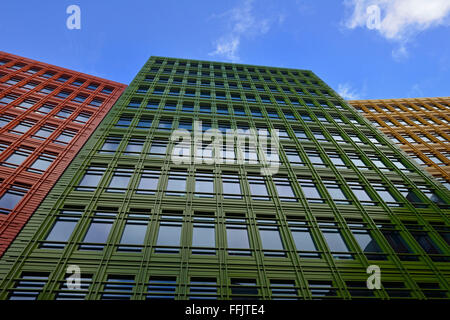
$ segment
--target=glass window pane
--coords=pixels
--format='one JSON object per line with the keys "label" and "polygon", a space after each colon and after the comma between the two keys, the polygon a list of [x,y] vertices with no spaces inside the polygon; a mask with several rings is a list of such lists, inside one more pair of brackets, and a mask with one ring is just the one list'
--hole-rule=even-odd
{"label": "glass window pane", "polygon": [[137,224],[127,223],[125,226],[120,242],[122,244],[126,244],[143,245],[146,232],[147,228],[147,225],[143,224]]}

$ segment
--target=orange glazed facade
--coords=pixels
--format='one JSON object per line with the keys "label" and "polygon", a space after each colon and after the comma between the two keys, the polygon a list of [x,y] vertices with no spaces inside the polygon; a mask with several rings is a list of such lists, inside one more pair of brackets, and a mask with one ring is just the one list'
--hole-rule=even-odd
{"label": "orange glazed facade", "polygon": [[438,98],[419,98],[397,99],[367,100],[354,100],[349,102],[385,134],[400,146],[400,148],[420,164],[432,175],[450,190],[450,97],[440,97]]}
{"label": "orange glazed facade", "polygon": [[3,254],[80,149],[125,89],[126,85],[32,60],[0,51],[0,257]]}

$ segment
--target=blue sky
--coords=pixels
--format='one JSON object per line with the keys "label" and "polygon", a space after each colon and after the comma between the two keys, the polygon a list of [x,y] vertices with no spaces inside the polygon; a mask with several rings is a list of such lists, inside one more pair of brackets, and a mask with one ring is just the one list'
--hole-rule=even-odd
{"label": "blue sky", "polygon": [[[180,0],[130,0],[126,1],[104,0],[61,0],[43,1],[3,1],[0,25],[2,32],[1,50],[8,52],[128,84],[151,55],[232,62],[304,69],[310,69],[346,98],[365,99],[440,96],[450,96],[450,0],[294,0],[290,1],[264,0],[224,0],[220,1]],[[68,30],[66,8],[73,3],[81,8],[81,30]],[[367,7],[378,9],[367,13]]]}

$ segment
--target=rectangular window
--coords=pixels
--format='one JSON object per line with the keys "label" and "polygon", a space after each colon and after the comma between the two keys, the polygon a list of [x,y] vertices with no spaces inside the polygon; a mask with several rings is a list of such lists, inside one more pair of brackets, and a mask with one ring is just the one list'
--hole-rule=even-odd
{"label": "rectangular window", "polygon": [[270,281],[271,299],[274,300],[297,300],[298,298],[298,291],[294,280],[290,280],[272,279]]}
{"label": "rectangular window", "polygon": [[313,179],[298,179],[298,181],[305,197],[309,203],[322,203],[325,201],[321,198],[323,198],[321,194],[317,188],[314,182],[310,181]]}
{"label": "rectangular window", "polygon": [[209,171],[197,171],[195,177],[195,196],[200,197],[207,197],[209,198],[214,197],[215,193],[214,186],[214,176],[213,172]]}
{"label": "rectangular window", "polygon": [[80,289],[69,286],[70,281],[67,279],[73,275],[69,273],[66,276],[65,281],[62,281],[60,287],[59,291],[56,296],[55,300],[85,300],[92,282],[92,274],[80,274]]}
{"label": "rectangular window", "polygon": [[6,167],[16,168],[24,162],[33,151],[34,149],[25,148],[21,147],[23,148],[18,148],[7,158],[6,158],[2,164],[2,166],[8,166]]}
{"label": "rectangular window", "polygon": [[23,134],[27,132],[36,122],[31,120],[25,120],[19,123],[19,124],[9,131],[10,132],[16,134]]}
{"label": "rectangular window", "polygon": [[130,180],[134,171],[134,167],[119,167],[114,170],[112,178],[107,189],[106,188],[106,192],[125,193],[126,190],[128,186]]}
{"label": "rectangular window", "polygon": [[46,103],[42,105],[37,111],[39,113],[43,114],[47,114],[51,112],[55,107],[55,105],[50,104]]}
{"label": "rectangular window", "polygon": [[230,278],[231,296],[231,300],[259,300],[259,290],[256,283],[256,279],[248,279],[234,278]]}
{"label": "rectangular window", "polygon": [[145,168],[142,172],[141,178],[139,184],[137,188],[136,193],[141,194],[148,194],[152,195],[156,193],[158,185],[159,178],[161,175],[161,171],[158,169],[149,168]]}
{"label": "rectangular window", "polygon": [[160,219],[159,229],[155,251],[155,253],[164,253],[175,254],[179,253],[180,249],[181,234],[183,219],[180,212],[179,215],[162,215]]}
{"label": "rectangular window", "polygon": [[120,241],[120,245],[117,250],[124,251],[129,251],[140,252],[144,243],[145,236],[146,234],[148,221],[144,220],[127,220],[123,230],[122,235]]}
{"label": "rectangular window", "polygon": [[249,176],[247,177],[249,184],[250,192],[253,200],[270,200],[265,180],[262,176]]}
{"label": "rectangular window", "polygon": [[49,152],[42,152],[38,157],[27,170],[28,171],[36,173],[41,174],[47,170],[55,160],[57,158],[58,154]]}
{"label": "rectangular window", "polygon": [[129,141],[127,146],[124,152],[124,155],[139,156],[140,153],[142,152],[145,141],[145,139],[144,138],[132,137]]}
{"label": "rectangular window", "polygon": [[99,153],[103,153],[110,154],[115,153],[122,139],[122,137],[120,136],[111,136],[106,138],[104,143],[102,147],[99,151]]}
{"label": "rectangular window", "polygon": [[70,238],[77,224],[83,213],[83,211],[77,210],[70,210],[62,209],[51,229],[45,238],[45,242],[41,244],[40,248],[55,249],[63,249],[66,245]]}
{"label": "rectangular window", "polygon": [[4,127],[5,126],[15,118],[15,116],[11,115],[4,115],[0,116],[0,128]]}
{"label": "rectangular window", "polygon": [[8,300],[36,300],[46,284],[47,284],[49,273],[39,272],[22,272],[20,279],[16,280],[13,291],[9,295]]}
{"label": "rectangular window", "polygon": [[102,177],[106,170],[106,168],[105,167],[97,166],[89,166],[86,170],[86,171],[83,177],[76,188],[76,190],[85,191],[94,191],[97,187]]}
{"label": "rectangular window", "polygon": [[348,221],[347,225],[349,226],[352,233],[358,244],[365,255],[369,260],[386,260],[386,256],[383,252],[378,244],[373,237],[370,231],[366,229],[366,225],[360,221]]}
{"label": "rectangular window", "polygon": [[91,220],[91,222],[80,247],[81,250],[103,250],[104,247],[109,237],[111,229],[117,215],[117,212],[104,212],[97,211],[99,212],[95,212],[94,216]]}
{"label": "rectangular window", "polygon": [[226,230],[228,253],[230,255],[251,255],[249,239],[248,230],[248,222],[245,216],[235,215],[231,215],[227,214],[226,221]]}
{"label": "rectangular window", "polygon": [[79,131],[71,130],[63,130],[61,134],[54,140],[54,143],[61,144],[66,144],[70,143],[73,138],[78,132]]}
{"label": "rectangular window", "polygon": [[133,117],[131,116],[121,116],[117,122],[115,126],[118,127],[123,127],[125,128],[130,126],[133,119]]}
{"label": "rectangular window", "polygon": [[288,221],[289,228],[291,232],[297,251],[300,257],[305,258],[320,258],[321,256],[317,249],[316,241],[314,239],[311,232],[310,227],[306,221],[294,220],[293,219]]}
{"label": "rectangular window", "polygon": [[224,172],[223,171],[222,176],[223,198],[234,199],[242,199],[242,195],[239,176],[230,172]]}
{"label": "rectangular window", "polygon": [[361,204],[366,205],[375,205],[375,204],[373,200],[368,194],[366,191],[365,187],[362,185],[357,181],[348,181],[347,183],[354,195]]}
{"label": "rectangular window", "polygon": [[36,139],[43,140],[47,139],[57,128],[57,126],[46,124],[47,125],[43,125],[37,132],[36,131],[32,137]]}
{"label": "rectangular window", "polygon": [[195,213],[193,218],[192,241],[192,254],[214,254],[216,253],[215,249],[210,249],[216,247],[215,232],[215,217],[203,214],[199,214]]}
{"label": "rectangular window", "polygon": [[297,199],[292,188],[291,183],[288,178],[287,176],[278,176],[273,176],[273,180],[278,193],[278,196],[281,201],[292,201],[296,203]]}
{"label": "rectangular window", "polygon": [[382,227],[381,231],[386,239],[397,254],[401,260],[408,261],[414,261],[419,259],[414,253],[410,247],[401,235],[399,231],[393,229],[392,225],[385,224],[380,227]]}
{"label": "rectangular window", "polygon": [[109,275],[106,283],[104,286],[103,293],[101,299],[104,300],[130,300],[133,294],[133,289],[135,285],[135,280],[134,276],[120,275]]}
{"label": "rectangular window", "polygon": [[265,256],[285,256],[284,247],[276,220],[271,220],[275,218],[270,217],[269,219],[265,218],[259,217],[257,222],[263,250]]}
{"label": "rectangular window", "polygon": [[172,120],[170,119],[161,119],[159,122],[158,126],[158,130],[163,131],[171,131],[172,129]]}
{"label": "rectangular window", "polygon": [[149,283],[147,287],[147,294],[146,299],[168,299],[175,300],[177,285],[176,281],[176,277],[156,276],[150,276]]}
{"label": "rectangular window", "polygon": [[330,196],[334,203],[339,204],[349,204],[351,203],[348,199],[344,192],[342,191],[342,187],[339,185],[337,181],[331,180],[322,180]]}
{"label": "rectangular window", "polygon": [[80,112],[77,117],[73,120],[74,122],[83,123],[83,124],[87,122],[93,114],[86,112]]}
{"label": "rectangular window", "polygon": [[308,283],[311,294],[313,298],[317,298],[322,299],[328,297],[333,297],[337,296],[337,292],[333,285],[331,281],[321,280],[308,280]]}
{"label": "rectangular window", "polygon": [[319,226],[325,239],[332,254],[333,258],[338,259],[353,259],[353,254],[348,254],[349,250],[346,242],[343,238],[341,232],[338,228],[334,227],[337,224],[328,222],[319,222]]}
{"label": "rectangular window", "polygon": [[159,139],[154,139],[151,145],[149,153],[149,156],[154,157],[162,157],[166,155],[166,153],[168,142],[167,140]]}
{"label": "rectangular window", "polygon": [[186,194],[186,188],[187,172],[179,171],[170,171],[170,172],[168,176],[168,180],[165,195],[178,196],[185,196]]}
{"label": "rectangular window", "polygon": [[0,214],[9,214],[16,206],[22,199],[32,186],[28,185],[19,183],[13,183],[8,189],[0,198]]}
{"label": "rectangular window", "polygon": [[190,280],[189,291],[189,299],[217,299],[217,282],[216,278],[193,277],[192,276]]}

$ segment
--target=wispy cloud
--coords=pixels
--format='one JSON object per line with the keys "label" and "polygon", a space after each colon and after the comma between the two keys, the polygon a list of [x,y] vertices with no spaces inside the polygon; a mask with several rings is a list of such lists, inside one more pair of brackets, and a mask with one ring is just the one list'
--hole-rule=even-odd
{"label": "wispy cloud", "polygon": [[270,29],[274,21],[278,21],[278,23],[283,23],[285,16],[281,14],[268,18],[261,19],[256,17],[253,5],[254,0],[245,0],[238,6],[216,17],[228,21],[227,32],[216,39],[213,44],[216,49],[208,54],[212,56],[219,56],[234,62],[241,60],[238,53],[240,44],[244,38],[249,38],[266,34]]}
{"label": "wispy cloud", "polygon": [[342,83],[338,85],[338,87],[337,91],[340,96],[346,100],[356,100],[361,99],[361,95],[355,91],[349,83]]}
{"label": "wispy cloud", "polygon": [[408,56],[406,44],[412,40],[416,34],[431,28],[438,26],[450,26],[450,0],[344,0],[344,5],[353,10],[352,14],[345,22],[345,27],[352,29],[359,27],[365,27],[377,31],[381,36],[398,44],[398,48],[394,49],[392,53],[393,58],[397,60],[402,59]]}

